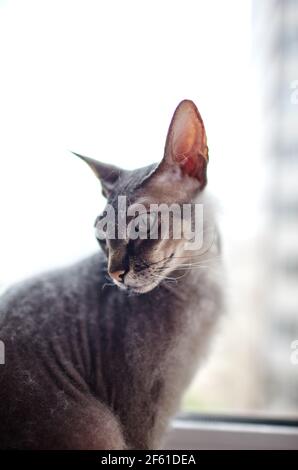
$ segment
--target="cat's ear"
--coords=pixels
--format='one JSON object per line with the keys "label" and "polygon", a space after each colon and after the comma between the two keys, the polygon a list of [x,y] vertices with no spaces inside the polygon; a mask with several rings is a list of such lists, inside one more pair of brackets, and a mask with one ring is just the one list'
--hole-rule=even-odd
{"label": "cat's ear", "polygon": [[102,192],[105,197],[109,197],[113,190],[123,170],[115,166],[108,164],[100,162],[89,157],[84,156],[74,152],[70,152],[72,153],[80,158],[86,162],[93,171],[97,177],[100,181],[102,186]]}
{"label": "cat's ear", "polygon": [[170,169],[178,169],[182,175],[186,175],[195,179],[201,191],[207,184],[207,174],[208,154],[207,139],[204,124],[196,105],[191,100],[184,100],[179,104],[174,113],[169,129],[166,142],[164,158],[159,166],[159,171],[166,171]]}

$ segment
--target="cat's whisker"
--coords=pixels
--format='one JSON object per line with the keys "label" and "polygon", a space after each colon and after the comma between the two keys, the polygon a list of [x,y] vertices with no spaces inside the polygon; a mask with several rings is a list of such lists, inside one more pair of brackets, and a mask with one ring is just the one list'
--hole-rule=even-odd
{"label": "cat's whisker", "polygon": [[175,282],[176,280],[176,278],[166,276],[158,275],[154,273],[151,273],[152,276],[159,279]]}
{"label": "cat's whisker", "polygon": [[[202,258],[202,260],[201,261],[199,260],[195,261],[195,263],[206,262],[210,262],[210,263],[215,260],[221,259],[222,258],[221,255],[215,255],[208,258]],[[180,257],[176,257],[172,259],[193,259],[196,257],[186,257],[182,256]],[[188,263],[183,263],[186,264],[192,264],[191,261]]]}
{"label": "cat's whisker", "polygon": [[218,256],[215,256],[217,257],[206,258],[201,260],[197,260],[191,261],[183,262],[178,266],[187,265],[194,265],[205,264],[209,264],[216,260],[220,259],[222,257]]}
{"label": "cat's whisker", "polygon": [[177,276],[175,278],[176,282],[177,281],[182,278],[186,276],[185,275],[188,273],[186,272],[182,274],[183,275]]}
{"label": "cat's whisker", "polygon": [[193,269],[206,269],[209,267],[207,266],[201,265],[201,266],[199,265],[197,266],[189,266],[183,267],[183,266],[178,268],[178,270],[182,270],[186,271],[190,270],[189,271]]}

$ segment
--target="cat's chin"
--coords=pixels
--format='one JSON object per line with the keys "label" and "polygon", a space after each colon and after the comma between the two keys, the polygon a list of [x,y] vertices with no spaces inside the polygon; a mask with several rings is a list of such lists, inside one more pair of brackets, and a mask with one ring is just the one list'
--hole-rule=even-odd
{"label": "cat's chin", "polygon": [[135,293],[142,294],[152,291],[156,286],[156,284],[152,284],[154,285],[145,286],[134,289],[133,289]]}
{"label": "cat's chin", "polygon": [[141,286],[125,286],[124,288],[130,293],[140,294],[144,294],[149,292],[153,290],[153,289],[157,287],[158,283],[151,283],[153,284],[149,284]]}

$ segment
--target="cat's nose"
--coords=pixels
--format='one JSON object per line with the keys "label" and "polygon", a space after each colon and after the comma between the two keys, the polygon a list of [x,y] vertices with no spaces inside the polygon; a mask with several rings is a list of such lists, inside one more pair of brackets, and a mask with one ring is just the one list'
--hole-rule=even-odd
{"label": "cat's nose", "polygon": [[123,270],[117,270],[119,271],[110,272],[109,270],[109,274],[111,278],[118,282],[123,283],[124,281],[124,277],[125,271]]}

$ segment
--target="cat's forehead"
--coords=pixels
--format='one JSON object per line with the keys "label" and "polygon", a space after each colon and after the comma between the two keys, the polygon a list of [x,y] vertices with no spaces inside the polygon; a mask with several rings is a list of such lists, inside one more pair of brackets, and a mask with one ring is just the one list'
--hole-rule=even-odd
{"label": "cat's forehead", "polygon": [[[124,171],[115,186],[114,191],[108,201],[116,210],[119,208],[119,198],[125,197],[128,205],[135,205],[139,204],[149,208],[150,204],[155,204],[166,203],[171,204],[175,202],[180,203],[184,202],[187,198],[188,186],[188,178],[185,178],[183,186],[177,184],[177,176],[170,174],[167,180],[163,175],[159,176],[156,172],[158,165],[155,164],[132,171]],[[192,183],[190,179],[190,184]]]}
{"label": "cat's forehead", "polygon": [[148,178],[152,173],[156,167],[156,163],[151,165],[131,171],[127,170],[122,172],[120,177],[115,186],[112,194],[108,201],[109,204],[116,206],[118,202],[119,197],[124,196],[132,203],[136,202],[136,201],[144,191],[145,183]]}
{"label": "cat's forehead", "polygon": [[130,171],[124,171],[119,180],[119,185],[120,189],[123,189],[129,191],[134,191],[142,186],[147,180],[151,174],[156,170],[157,164],[152,164],[145,167],[140,168]]}

